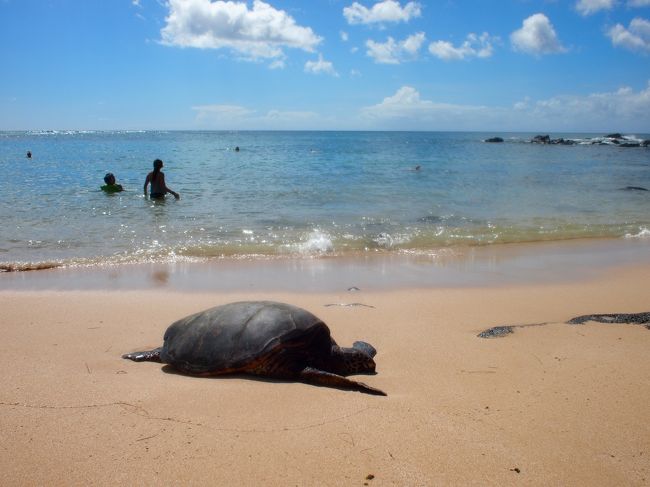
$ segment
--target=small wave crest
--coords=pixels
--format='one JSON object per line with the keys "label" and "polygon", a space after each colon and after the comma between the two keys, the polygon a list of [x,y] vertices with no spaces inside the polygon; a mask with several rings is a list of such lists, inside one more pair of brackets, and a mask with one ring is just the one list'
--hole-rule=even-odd
{"label": "small wave crest", "polygon": [[315,230],[309,234],[306,241],[297,244],[296,246],[299,253],[305,255],[329,253],[334,251],[334,246],[330,235],[319,230]]}
{"label": "small wave crest", "polygon": [[629,233],[625,235],[625,238],[650,238],[650,229],[644,227],[643,226],[637,234],[631,234]]}

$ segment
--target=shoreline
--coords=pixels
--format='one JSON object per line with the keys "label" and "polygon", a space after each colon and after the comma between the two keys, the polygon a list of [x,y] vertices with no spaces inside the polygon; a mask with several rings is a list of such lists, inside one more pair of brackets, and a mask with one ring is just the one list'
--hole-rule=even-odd
{"label": "shoreline", "polygon": [[299,258],[257,258],[247,259],[227,258],[196,262],[189,262],[59,267],[29,271],[0,273],[0,291],[75,290],[118,290],[151,289],[190,292],[232,292],[245,291],[328,292],[351,288],[376,290],[495,286],[575,281],[592,278],[614,270],[650,265],[650,242],[645,238],[629,239],[581,239],[545,242],[490,245],[486,246],[441,248],[438,252],[425,254],[369,253],[350,256],[326,256]]}

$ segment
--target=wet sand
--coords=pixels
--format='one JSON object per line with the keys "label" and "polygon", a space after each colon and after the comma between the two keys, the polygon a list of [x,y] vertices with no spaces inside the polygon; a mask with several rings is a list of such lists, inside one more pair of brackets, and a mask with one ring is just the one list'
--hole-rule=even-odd
{"label": "wet sand", "polygon": [[[412,288],[360,287],[360,291],[347,291],[348,280],[331,282],[337,289],[277,291],[266,289],[174,289],[174,277],[157,285],[95,289],[4,289],[0,292],[3,386],[0,392],[1,469],[3,485],[391,485],[642,485],[650,484],[650,422],[646,421],[650,394],[650,330],[641,325],[600,324],[568,325],[565,321],[582,314],[650,311],[650,264],[633,267],[620,265],[575,275],[572,279],[504,280],[495,285],[485,282]],[[165,327],[177,318],[212,306],[240,299],[270,299],[294,303],[315,313],[327,322],[338,342],[345,345],[362,338],[377,346],[377,375],[358,378],[389,393],[386,398],[297,383],[235,378],[195,378],[173,374],[157,363],[135,363],[121,359],[121,353],[160,345]],[[476,334],[495,325],[548,324],[519,328],[503,338],[481,339]],[[503,267],[495,264],[492,275],[504,275]],[[366,306],[337,306],[354,302]]]}
{"label": "wet sand", "polygon": [[614,269],[650,264],[650,243],[645,239],[608,239],[586,240],[578,239],[569,241],[446,248],[424,254],[368,253],[349,257],[290,258],[286,257],[247,259],[228,258],[194,262],[180,259],[172,263],[116,265],[60,268],[25,272],[0,272],[0,290],[147,290],[151,289],[196,292],[337,292],[354,286],[365,290],[382,291],[397,289],[475,287],[575,281],[605,275]]}

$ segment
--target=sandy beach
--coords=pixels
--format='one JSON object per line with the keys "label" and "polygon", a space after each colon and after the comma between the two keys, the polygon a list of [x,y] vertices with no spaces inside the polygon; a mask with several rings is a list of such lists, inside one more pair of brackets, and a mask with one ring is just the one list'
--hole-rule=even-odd
{"label": "sandy beach", "polygon": [[[592,323],[570,326],[564,322],[581,314],[649,311],[650,265],[622,266],[579,279],[496,285],[304,292],[238,291],[185,292],[167,289],[11,290],[0,291],[3,385],[0,395],[2,443],[0,458],[3,485],[376,485],[647,485],[650,481],[650,426],[645,415],[650,401],[650,332],[645,326]],[[382,397],[303,384],[245,378],[194,378],[171,373],[158,363],[135,363],[121,359],[122,353],[160,345],[165,328],[174,320],[212,306],[242,299],[272,299],[304,307],[323,319],[342,346],[363,338],[377,347],[377,375],[359,378],[389,394]],[[495,325],[544,324],[519,328],[503,338],[481,339],[476,334]]]}

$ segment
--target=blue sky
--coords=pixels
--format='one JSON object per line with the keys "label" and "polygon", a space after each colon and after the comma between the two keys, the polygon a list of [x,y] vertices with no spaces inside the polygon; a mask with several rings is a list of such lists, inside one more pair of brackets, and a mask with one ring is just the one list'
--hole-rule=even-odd
{"label": "blue sky", "polygon": [[272,0],[264,1],[166,0],[0,0],[0,130],[59,129],[226,129],[427,130],[531,131],[650,132],[650,0],[443,0],[437,1],[371,0]]}

